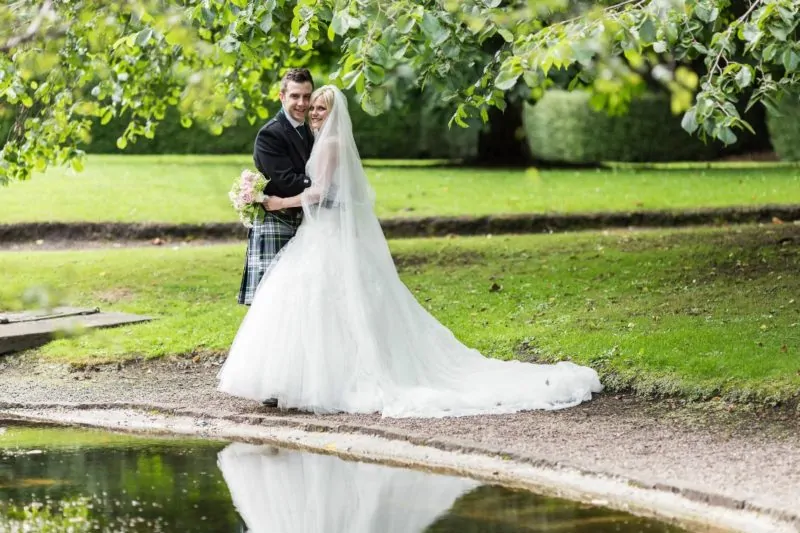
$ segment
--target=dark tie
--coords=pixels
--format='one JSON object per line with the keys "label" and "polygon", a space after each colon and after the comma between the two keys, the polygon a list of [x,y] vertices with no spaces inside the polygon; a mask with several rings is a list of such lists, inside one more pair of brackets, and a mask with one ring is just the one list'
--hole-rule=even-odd
{"label": "dark tie", "polygon": [[305,125],[301,125],[297,127],[296,126],[296,130],[305,143],[306,142],[307,142],[306,136]]}

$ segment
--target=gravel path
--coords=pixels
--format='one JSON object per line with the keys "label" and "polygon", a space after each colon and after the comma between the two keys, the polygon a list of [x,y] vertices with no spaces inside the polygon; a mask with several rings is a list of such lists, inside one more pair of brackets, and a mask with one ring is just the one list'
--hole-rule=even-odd
{"label": "gravel path", "polygon": [[184,359],[75,370],[62,366],[41,364],[21,358],[0,359],[0,409],[71,403],[77,408],[134,405],[142,409],[165,409],[200,417],[240,419],[270,425],[288,425],[330,431],[370,433],[431,446],[484,453],[489,452],[508,454],[513,459],[547,465],[563,465],[594,473],[618,475],[645,486],[681,493],[691,498],[722,506],[760,510],[795,522],[800,532],[800,417],[795,413],[776,414],[729,412],[729,405],[687,407],[667,402],[646,402],[625,396],[604,395],[576,408],[555,412],[528,412],[511,415],[438,419],[382,419],[378,416],[343,415],[317,416],[295,412],[282,412],[215,392],[215,374],[220,362],[214,358]]}

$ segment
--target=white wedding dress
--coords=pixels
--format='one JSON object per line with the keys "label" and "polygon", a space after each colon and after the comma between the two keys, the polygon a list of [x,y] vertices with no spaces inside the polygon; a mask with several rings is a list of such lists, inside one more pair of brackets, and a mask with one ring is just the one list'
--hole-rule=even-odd
{"label": "white wedding dress", "polygon": [[219,376],[219,391],[255,400],[277,398],[281,408],[297,408],[317,412],[381,413],[385,417],[436,417],[504,413],[533,409],[561,409],[589,400],[602,389],[596,371],[567,362],[545,365],[490,359],[465,346],[419,304],[399,278],[372,205],[372,195],[357,153],[344,97],[338,90],[333,108],[317,139],[307,169],[314,182],[303,196],[305,216],[296,236],[283,250],[263,278]]}
{"label": "white wedding dress", "polygon": [[218,454],[218,464],[231,494],[233,503],[250,533],[415,533],[423,531],[440,516],[448,511],[460,496],[481,485],[477,481],[379,465],[342,460],[336,457],[241,443],[232,443]]}

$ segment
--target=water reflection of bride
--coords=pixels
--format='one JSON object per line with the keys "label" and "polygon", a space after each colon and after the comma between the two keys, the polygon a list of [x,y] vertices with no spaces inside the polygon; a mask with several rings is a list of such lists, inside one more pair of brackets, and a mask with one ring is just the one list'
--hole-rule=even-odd
{"label": "water reflection of bride", "polygon": [[334,457],[234,442],[219,453],[218,463],[231,494],[234,505],[251,533],[338,533],[420,533],[451,507],[457,498],[481,484],[475,481],[371,464],[347,461]]}

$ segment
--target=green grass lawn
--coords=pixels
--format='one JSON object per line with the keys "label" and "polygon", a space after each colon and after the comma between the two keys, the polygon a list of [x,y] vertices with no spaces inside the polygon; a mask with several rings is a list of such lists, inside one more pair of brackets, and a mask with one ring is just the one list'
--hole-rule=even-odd
{"label": "green grass lawn", "polygon": [[[698,399],[719,395],[734,399],[768,401],[795,398],[800,387],[800,225],[708,229],[485,237],[404,240],[391,243],[402,278],[420,301],[464,342],[493,357],[553,361],[568,358],[597,368],[609,390],[633,389],[644,394],[677,394]],[[37,356],[59,361],[94,362],[209,351],[225,352],[246,310],[235,303],[244,251],[244,244],[205,247],[141,248],[108,250],[0,252],[4,282],[0,288],[0,304],[17,300],[27,286],[45,287],[68,303],[158,316],[152,323],[97,331],[75,338],[61,339],[37,350]]]}
{"label": "green grass lawn", "polygon": [[[540,171],[532,170],[493,170],[453,167],[425,167],[408,161],[403,168],[397,166],[400,162],[371,163],[366,170],[377,193],[377,211],[380,217],[475,215],[511,213],[580,212],[650,210],[771,204],[800,204],[800,167],[749,165],[717,168],[621,169]],[[40,221],[90,221],[190,223],[236,221],[226,195],[233,178],[253,163],[248,156],[106,156],[89,156],[85,172],[75,174],[68,170],[55,168],[26,182],[0,189],[0,223]]]}

